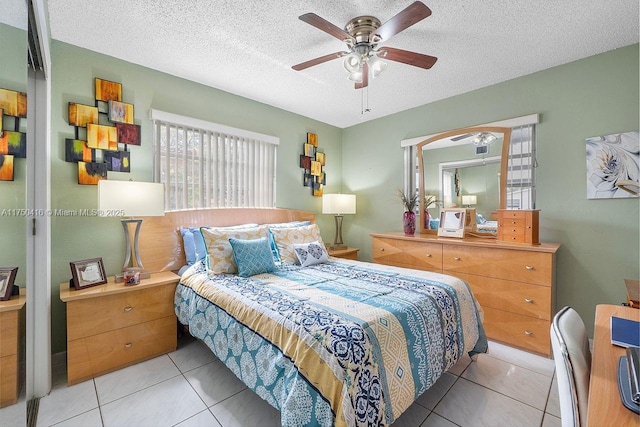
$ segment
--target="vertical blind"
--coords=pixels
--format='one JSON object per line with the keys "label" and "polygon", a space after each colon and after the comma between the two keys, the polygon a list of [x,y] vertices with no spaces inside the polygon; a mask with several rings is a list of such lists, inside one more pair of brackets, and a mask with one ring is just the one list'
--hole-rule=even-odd
{"label": "vertical blind", "polygon": [[525,125],[512,128],[507,167],[506,202],[507,209],[535,209],[535,169],[536,165],[535,156],[535,130],[534,125]]}
{"label": "vertical blind", "polygon": [[154,121],[154,180],[165,184],[165,202],[167,211],[215,207],[275,207],[277,139],[266,135],[261,135],[212,123],[185,118],[153,111],[151,116]]}

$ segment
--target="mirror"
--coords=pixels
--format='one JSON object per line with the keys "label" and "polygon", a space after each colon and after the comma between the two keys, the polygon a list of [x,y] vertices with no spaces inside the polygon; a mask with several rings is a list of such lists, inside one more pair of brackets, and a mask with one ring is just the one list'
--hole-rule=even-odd
{"label": "mirror", "polygon": [[0,170],[0,267],[18,267],[17,274],[13,283],[18,286],[22,295],[12,295],[8,301],[0,301],[0,382],[0,425],[26,425],[25,378],[25,298],[27,262],[26,241],[26,229],[27,221],[26,178],[27,160],[21,155],[11,155],[7,152],[21,146],[21,133],[27,133],[26,117],[15,117],[22,115],[22,101],[27,91],[27,28],[28,18],[27,3],[23,0],[4,0],[2,6],[0,16],[0,89],[6,90],[0,92],[0,101],[5,108],[1,117],[0,154],[2,161]]}
{"label": "mirror", "polygon": [[476,218],[477,227],[474,233],[486,237],[494,237],[497,232],[497,209],[506,209],[506,187],[509,144],[503,142],[511,140],[511,128],[480,126],[448,131],[432,137],[417,145],[418,161],[418,179],[420,202],[421,233],[433,234],[437,232],[441,209],[454,208],[474,208],[478,214]]}

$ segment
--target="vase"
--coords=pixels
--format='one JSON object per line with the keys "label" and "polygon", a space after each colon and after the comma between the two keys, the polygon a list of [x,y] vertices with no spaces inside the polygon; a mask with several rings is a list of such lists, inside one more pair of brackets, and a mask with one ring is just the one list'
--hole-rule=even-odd
{"label": "vase", "polygon": [[425,228],[426,230],[430,230],[431,229],[430,222],[430,215],[427,209],[425,209],[424,212],[424,218]]}
{"label": "vase", "polygon": [[407,236],[414,236],[416,227],[415,222],[415,213],[411,211],[406,211],[403,216],[404,234]]}

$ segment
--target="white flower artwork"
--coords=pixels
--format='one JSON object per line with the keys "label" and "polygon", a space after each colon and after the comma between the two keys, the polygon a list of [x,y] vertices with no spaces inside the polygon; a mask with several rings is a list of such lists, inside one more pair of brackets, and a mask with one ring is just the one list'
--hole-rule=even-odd
{"label": "white flower artwork", "polygon": [[640,180],[640,132],[637,131],[586,138],[587,191],[587,199],[637,197]]}

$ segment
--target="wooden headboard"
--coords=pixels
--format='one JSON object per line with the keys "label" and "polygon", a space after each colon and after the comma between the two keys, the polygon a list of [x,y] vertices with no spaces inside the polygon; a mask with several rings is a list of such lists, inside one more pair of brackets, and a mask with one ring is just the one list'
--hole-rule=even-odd
{"label": "wooden headboard", "polygon": [[249,223],[256,223],[260,224],[296,221],[307,221],[315,222],[315,214],[311,212],[276,208],[212,208],[206,209],[167,212],[163,217],[144,217],[139,238],[139,249],[142,262],[147,271],[154,272],[180,269],[186,262],[180,228],[204,226],[228,226]]}

